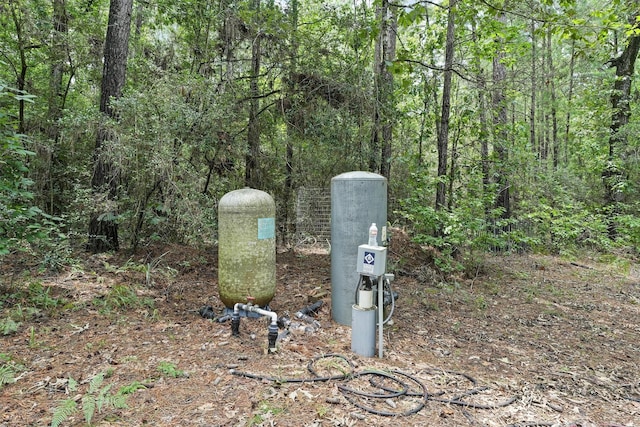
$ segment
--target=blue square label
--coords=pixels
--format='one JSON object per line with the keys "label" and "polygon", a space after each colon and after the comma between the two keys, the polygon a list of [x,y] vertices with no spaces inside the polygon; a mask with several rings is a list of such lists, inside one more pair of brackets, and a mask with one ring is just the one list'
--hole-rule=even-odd
{"label": "blue square label", "polygon": [[275,218],[258,218],[258,237],[257,235],[258,240],[270,239],[275,237]]}

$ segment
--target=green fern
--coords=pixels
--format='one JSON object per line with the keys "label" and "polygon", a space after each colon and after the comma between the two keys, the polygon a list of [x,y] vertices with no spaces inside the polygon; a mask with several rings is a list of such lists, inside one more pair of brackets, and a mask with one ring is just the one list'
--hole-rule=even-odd
{"label": "green fern", "polygon": [[94,394],[99,390],[103,383],[104,382],[105,374],[106,373],[102,372],[93,377],[90,382],[89,385],[88,393],[90,394]]}
{"label": "green fern", "polygon": [[96,400],[94,396],[89,394],[87,394],[82,397],[82,409],[86,423],[91,426],[91,422],[96,411],[97,403],[96,405]]}
{"label": "green fern", "polygon": [[[111,408],[116,409],[126,408],[126,395],[120,393],[110,394],[112,384],[103,385],[105,378],[108,374],[103,372],[96,375],[90,380],[86,393],[82,397],[80,401],[80,408],[76,401],[72,399],[65,400],[54,412],[51,427],[57,427],[70,416],[81,409],[87,425],[91,425],[96,413],[101,413],[103,409]],[[78,388],[78,382],[70,377],[67,384],[69,391],[75,392]]]}
{"label": "green fern", "polygon": [[16,322],[10,317],[5,318],[7,319],[0,320],[0,332],[4,335],[9,335],[14,333],[17,332],[17,331],[21,324],[20,322]]}
{"label": "green fern", "polygon": [[138,381],[135,381],[131,383],[131,384],[123,386],[118,390],[118,395],[122,395],[123,397],[129,394],[131,394],[138,390],[142,389],[146,389],[147,387],[146,385]]}
{"label": "green fern", "polygon": [[100,389],[98,394],[95,398],[95,400],[98,411],[101,411],[103,407],[108,406],[110,405],[109,392],[110,390],[112,385],[108,385],[101,389]]}
{"label": "green fern", "polygon": [[16,381],[15,376],[15,371],[12,366],[8,365],[3,365],[1,366],[0,367],[0,389],[6,384],[10,384],[15,382]]}
{"label": "green fern", "polygon": [[78,407],[77,402],[73,399],[68,399],[63,401],[61,405],[56,408],[54,412],[51,424],[51,427],[58,427],[67,419],[77,411]]}
{"label": "green fern", "polygon": [[126,399],[127,399],[126,395],[125,395],[118,393],[116,394],[110,395],[108,398],[108,406],[109,406],[115,409],[124,409],[128,407],[126,403]]}

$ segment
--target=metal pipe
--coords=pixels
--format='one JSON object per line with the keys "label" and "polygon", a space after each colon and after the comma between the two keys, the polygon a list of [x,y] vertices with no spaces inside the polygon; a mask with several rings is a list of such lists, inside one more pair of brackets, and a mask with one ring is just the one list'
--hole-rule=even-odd
{"label": "metal pipe", "polygon": [[248,312],[254,312],[259,314],[263,316],[270,317],[272,324],[277,324],[277,319],[278,317],[276,313],[268,310],[266,310],[252,304],[235,303],[234,308],[234,315],[237,310],[238,314],[241,309]]}
{"label": "metal pipe", "polygon": [[232,335],[236,336],[239,335],[240,311],[241,310],[248,312],[253,312],[271,318],[271,322],[268,329],[268,350],[271,354],[276,351],[276,342],[278,334],[278,324],[277,326],[278,317],[276,313],[268,310],[263,309],[257,306],[251,304],[235,303],[232,318]]}
{"label": "metal pipe", "polygon": [[239,309],[236,308],[237,304],[234,307],[234,311],[232,315],[231,327],[233,336],[238,336],[239,334],[240,318]]}
{"label": "metal pipe", "polygon": [[318,301],[301,309],[301,310],[298,311],[303,314],[310,315],[315,314],[319,308],[321,308],[324,303],[323,300],[318,300]]}
{"label": "metal pipe", "polygon": [[277,351],[276,344],[276,343],[278,336],[278,328],[276,324],[272,323],[271,323],[268,328],[268,351],[269,353],[273,353]]}
{"label": "metal pipe", "polygon": [[383,316],[384,318],[383,309],[383,292],[384,276],[380,276],[378,279],[378,321],[378,342],[379,358],[383,358],[383,323],[384,325]]}
{"label": "metal pipe", "polygon": [[295,317],[307,323],[311,324],[317,329],[321,328],[320,322],[315,319],[307,314],[302,313],[304,312],[299,311],[295,313]]}

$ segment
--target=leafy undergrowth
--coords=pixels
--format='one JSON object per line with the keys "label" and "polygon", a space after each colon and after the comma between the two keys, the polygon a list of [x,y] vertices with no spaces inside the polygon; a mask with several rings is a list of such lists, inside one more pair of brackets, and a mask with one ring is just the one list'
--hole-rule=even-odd
{"label": "leafy undergrowth", "polygon": [[10,263],[3,264],[0,294],[0,407],[0,426],[98,425],[103,426],[381,426],[393,423],[405,426],[590,426],[640,426],[640,279],[632,265],[588,258],[572,261],[555,257],[531,255],[485,256],[463,277],[445,280],[429,265],[429,255],[399,241],[389,252],[397,276],[392,286],[399,294],[392,323],[384,329],[384,357],[363,358],[351,352],[351,330],[330,320],[330,256],[297,250],[278,254],[276,294],[270,309],[286,316],[309,304],[309,294],[326,295],[316,318],[322,326],[317,330],[293,326],[278,341],[278,352],[267,355],[267,319],[242,319],[239,336],[232,336],[230,322],[221,323],[201,316],[198,309],[209,304],[217,316],[223,313],[217,292],[216,253],[171,246],[146,250],[132,257],[99,255],[51,277],[29,275]]}

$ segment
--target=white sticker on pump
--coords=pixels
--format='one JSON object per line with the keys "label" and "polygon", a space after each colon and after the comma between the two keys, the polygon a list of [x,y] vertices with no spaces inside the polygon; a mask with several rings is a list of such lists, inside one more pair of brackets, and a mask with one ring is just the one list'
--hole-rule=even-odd
{"label": "white sticker on pump", "polygon": [[364,263],[363,268],[362,268],[364,273],[373,273],[374,271],[375,257],[375,253],[365,251],[363,259]]}

